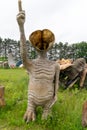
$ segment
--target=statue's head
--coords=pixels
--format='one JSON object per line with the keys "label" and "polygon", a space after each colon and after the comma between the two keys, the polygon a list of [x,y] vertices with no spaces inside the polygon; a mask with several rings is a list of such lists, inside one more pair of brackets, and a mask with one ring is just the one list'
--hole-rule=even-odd
{"label": "statue's head", "polygon": [[55,37],[53,33],[49,30],[47,29],[43,29],[45,30],[37,30],[30,34],[32,35],[29,36],[29,40],[30,42],[37,51],[47,51],[52,48],[53,45],[55,41]]}

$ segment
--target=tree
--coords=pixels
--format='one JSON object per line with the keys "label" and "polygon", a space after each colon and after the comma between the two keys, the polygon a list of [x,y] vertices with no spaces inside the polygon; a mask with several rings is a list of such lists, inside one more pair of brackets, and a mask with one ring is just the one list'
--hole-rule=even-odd
{"label": "tree", "polygon": [[75,58],[85,58],[87,62],[87,43],[83,41],[82,42],[74,44],[73,44],[75,52]]}

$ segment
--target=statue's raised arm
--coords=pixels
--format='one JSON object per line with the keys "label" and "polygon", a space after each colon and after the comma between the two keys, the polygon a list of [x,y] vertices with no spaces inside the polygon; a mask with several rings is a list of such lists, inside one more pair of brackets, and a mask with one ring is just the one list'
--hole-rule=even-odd
{"label": "statue's raised arm", "polygon": [[19,27],[20,35],[20,49],[21,57],[23,61],[23,64],[26,69],[29,69],[29,66],[31,63],[27,57],[27,53],[26,44],[26,40],[24,28],[25,18],[25,12],[26,11],[22,10],[22,5],[21,0],[18,0],[18,4],[19,14],[18,12],[16,19],[17,17],[17,22]]}

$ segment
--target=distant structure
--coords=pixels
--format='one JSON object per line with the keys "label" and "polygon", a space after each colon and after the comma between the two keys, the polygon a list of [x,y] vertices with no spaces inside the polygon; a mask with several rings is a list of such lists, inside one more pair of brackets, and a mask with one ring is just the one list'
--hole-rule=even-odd
{"label": "distant structure", "polygon": [[16,67],[16,61],[15,61],[13,56],[12,53],[11,48],[8,52],[8,64],[10,68],[12,68]]}

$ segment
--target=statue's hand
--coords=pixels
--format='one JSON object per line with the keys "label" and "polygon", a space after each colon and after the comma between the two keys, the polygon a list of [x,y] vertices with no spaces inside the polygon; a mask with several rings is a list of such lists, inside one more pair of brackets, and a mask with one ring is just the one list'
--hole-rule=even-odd
{"label": "statue's hand", "polygon": [[23,26],[25,22],[25,11],[20,11],[17,16],[17,21],[19,26]]}
{"label": "statue's hand", "polygon": [[28,109],[27,109],[26,113],[25,111],[24,120],[27,122],[25,123],[29,123],[31,121],[35,121],[36,117],[35,112]]}
{"label": "statue's hand", "polygon": [[56,94],[53,98],[52,102],[50,106],[50,108],[54,105],[57,100],[57,96]]}
{"label": "statue's hand", "polygon": [[57,95],[54,96],[54,100],[56,103],[57,99]]}

